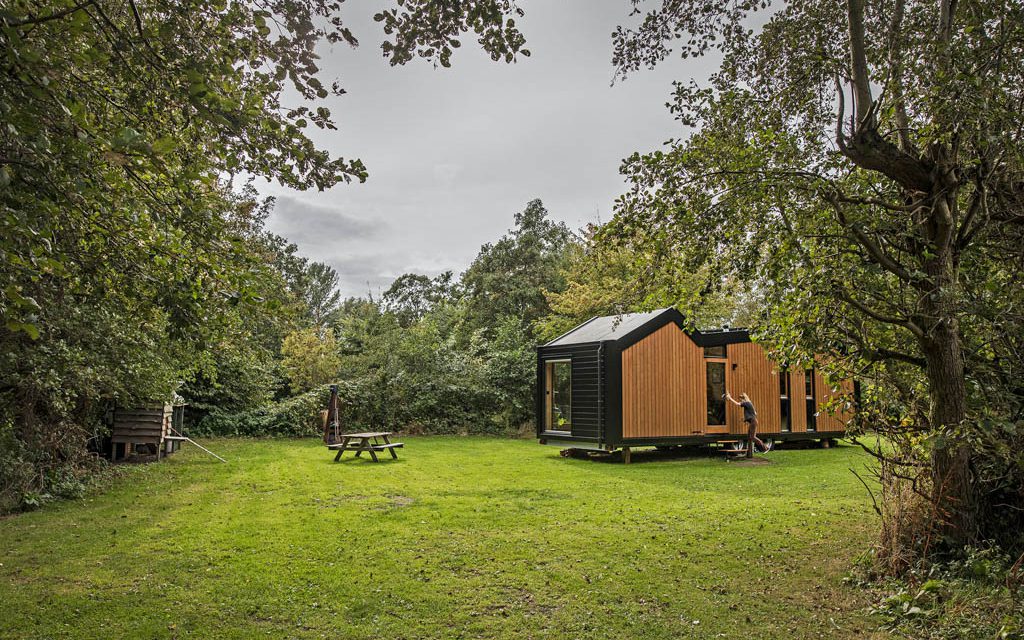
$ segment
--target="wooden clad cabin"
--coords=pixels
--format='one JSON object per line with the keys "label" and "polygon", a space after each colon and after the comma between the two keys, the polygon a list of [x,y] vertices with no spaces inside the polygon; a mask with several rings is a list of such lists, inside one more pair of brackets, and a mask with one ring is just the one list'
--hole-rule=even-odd
{"label": "wooden clad cabin", "polygon": [[762,347],[752,342],[745,329],[686,333],[682,315],[672,308],[649,312],[594,318],[538,348],[536,415],[538,437],[543,444],[609,450],[624,447],[705,443],[746,438],[741,408],[723,399],[726,389],[736,397],[748,392],[759,416],[759,437],[772,440],[817,439],[826,441],[844,435],[850,407],[835,415],[826,410],[834,396],[852,397],[854,385],[849,380],[832,389],[817,370],[784,370],[771,361]]}

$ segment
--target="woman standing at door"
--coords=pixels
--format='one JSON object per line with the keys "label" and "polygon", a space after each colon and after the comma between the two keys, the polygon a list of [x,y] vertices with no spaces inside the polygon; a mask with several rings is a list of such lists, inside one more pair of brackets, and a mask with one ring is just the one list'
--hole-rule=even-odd
{"label": "woman standing at door", "polygon": [[748,444],[747,457],[751,458],[753,454],[753,447],[755,442],[763,451],[768,449],[765,445],[757,436],[757,432],[758,422],[755,408],[747,393],[743,392],[740,396],[740,401],[735,400],[727,390],[725,398],[738,406],[742,407],[744,412],[744,421],[748,426]]}

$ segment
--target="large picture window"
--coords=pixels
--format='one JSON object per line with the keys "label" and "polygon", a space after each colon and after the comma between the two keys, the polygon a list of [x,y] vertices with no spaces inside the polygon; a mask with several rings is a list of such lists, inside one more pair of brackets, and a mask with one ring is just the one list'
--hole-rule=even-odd
{"label": "large picture window", "polygon": [[546,403],[545,430],[571,432],[572,373],[571,373],[571,360],[546,361],[545,371],[546,385]]}

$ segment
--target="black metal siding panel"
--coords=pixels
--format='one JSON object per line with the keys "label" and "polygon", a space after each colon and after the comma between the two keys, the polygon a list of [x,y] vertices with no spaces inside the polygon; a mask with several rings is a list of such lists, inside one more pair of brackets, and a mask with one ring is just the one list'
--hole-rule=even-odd
{"label": "black metal siding panel", "polygon": [[536,431],[538,438],[543,430],[544,420],[544,395],[545,387],[543,358],[542,353],[542,349],[538,348],[537,352],[536,373],[535,402],[535,421]]}
{"label": "black metal siding panel", "polygon": [[617,342],[607,342],[604,347],[605,381],[605,409],[604,430],[602,436],[602,443],[614,445],[618,444],[622,436],[622,384],[621,361],[621,350]]}
{"label": "black metal siding panel", "polygon": [[595,439],[600,436],[603,411],[603,389],[601,389],[601,365],[599,355],[600,343],[589,343],[577,345],[561,345],[549,347],[539,347],[538,352],[537,424],[537,435],[543,434],[544,410],[545,405],[544,396],[545,387],[544,372],[544,361],[555,359],[570,359],[572,370],[572,388],[571,411],[572,436],[590,439]]}

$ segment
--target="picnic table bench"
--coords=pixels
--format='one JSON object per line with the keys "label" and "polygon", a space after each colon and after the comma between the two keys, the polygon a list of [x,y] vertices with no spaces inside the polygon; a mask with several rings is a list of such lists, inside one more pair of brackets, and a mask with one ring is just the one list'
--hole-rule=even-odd
{"label": "picnic table bench", "polygon": [[340,442],[326,445],[328,449],[338,451],[333,461],[338,462],[345,451],[355,451],[355,457],[360,457],[363,452],[368,452],[374,462],[378,462],[377,452],[388,451],[395,460],[398,456],[395,449],[404,447],[404,443],[391,443],[389,437],[393,432],[365,432],[361,433],[340,434]]}

